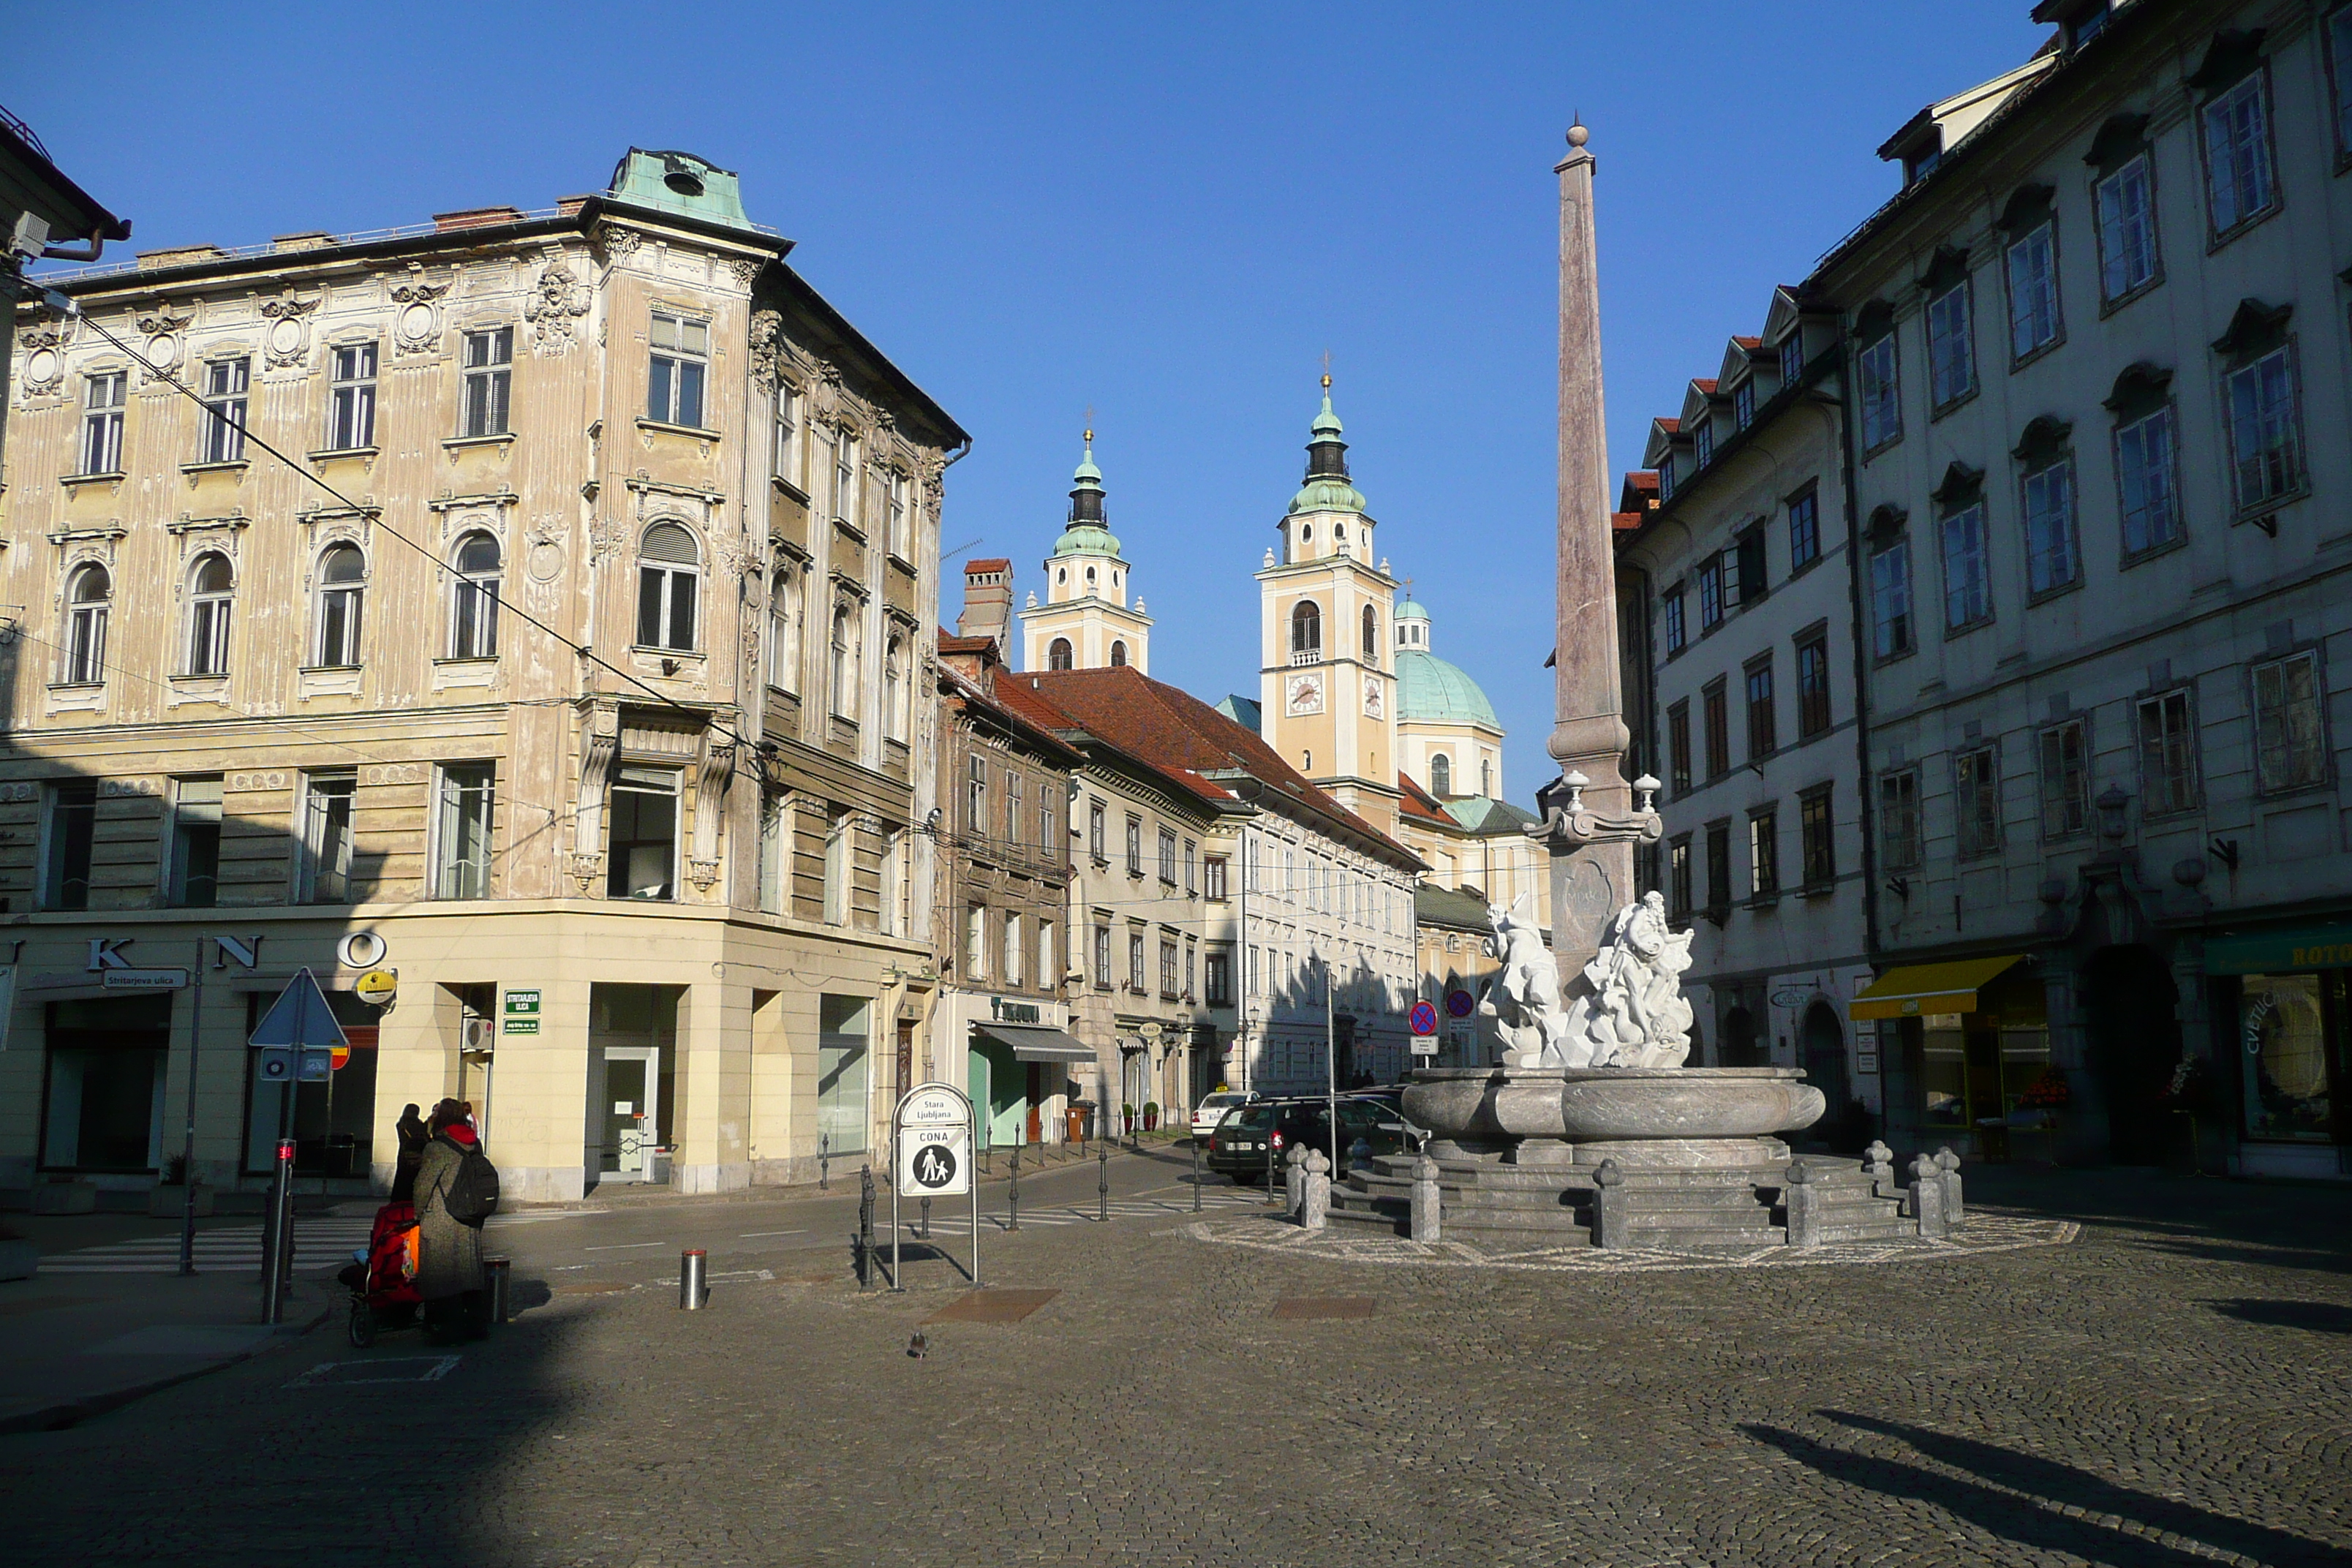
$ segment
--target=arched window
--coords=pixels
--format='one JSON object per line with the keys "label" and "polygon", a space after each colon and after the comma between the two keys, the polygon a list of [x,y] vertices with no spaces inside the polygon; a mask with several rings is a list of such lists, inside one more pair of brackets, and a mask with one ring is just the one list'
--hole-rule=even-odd
{"label": "arched window", "polygon": [[1320,658],[1322,646],[1319,607],[1311,600],[1297,603],[1291,615],[1291,651],[1294,663],[1315,662]]}
{"label": "arched window", "polygon": [[1127,647],[1123,640],[1117,640],[1111,646],[1109,661],[1111,668],[1122,668],[1128,664],[1128,656]]}
{"label": "arched window", "polygon": [[796,572],[790,567],[775,574],[771,586],[766,679],[769,685],[785,692],[797,692],[801,660],[801,598]]}
{"label": "arched window", "polygon": [[357,546],[345,542],[331,546],[320,557],[316,662],[322,667],[355,667],[361,662],[366,568],[365,557]]}
{"label": "arched window", "polygon": [[1067,567],[1057,568],[1056,574],[1056,584],[1066,584],[1068,578]]}
{"label": "arched window", "polygon": [[104,567],[93,563],[82,567],[71,579],[68,595],[68,647],[64,679],[69,684],[99,683],[104,679],[108,623],[111,595],[110,576]]}
{"label": "arched window", "polygon": [[858,608],[845,598],[835,605],[831,623],[831,711],[843,716],[855,718],[862,684],[862,632]]}
{"label": "arched window", "polygon": [[1091,590],[1097,585],[1097,569],[1089,566],[1086,572],[1085,581],[1087,588]]}
{"label": "arched window", "polygon": [[905,741],[908,731],[905,700],[907,682],[904,666],[905,642],[904,636],[894,632],[886,641],[884,678],[884,718],[886,737]]}
{"label": "arched window", "polygon": [[1048,647],[1048,669],[1053,670],[1068,670],[1074,667],[1074,652],[1070,641],[1064,637],[1055,637]]}
{"label": "arched window", "polygon": [[659,522],[646,530],[640,548],[640,581],[636,643],[642,647],[676,651],[691,651],[696,647],[698,552],[693,534],[675,522]]}
{"label": "arched window", "polygon": [[1365,605],[1361,612],[1361,649],[1363,660],[1369,665],[1378,665],[1379,626],[1377,613],[1372,605]]}
{"label": "arched window", "polygon": [[1450,757],[1440,752],[1431,758],[1430,770],[1431,790],[1433,795],[1442,799],[1451,795],[1451,769]]}
{"label": "arched window", "polygon": [[494,535],[477,531],[460,538],[453,563],[457,575],[453,584],[450,657],[457,658],[489,658],[497,656],[500,589],[500,552]]}
{"label": "arched window", "polygon": [[1302,524],[1299,537],[1302,543],[1311,542],[1313,536],[1313,524]]}
{"label": "arched window", "polygon": [[234,584],[233,573],[225,555],[209,552],[198,558],[189,580],[189,626],[185,669],[189,675],[206,676],[226,673]]}
{"label": "arched window", "polygon": [[1347,538],[1345,524],[1334,524],[1334,543],[1344,545]]}
{"label": "arched window", "polygon": [[1494,764],[1493,758],[1481,758],[1480,767],[1481,787],[1481,795],[1490,799],[1495,797],[1494,778]]}

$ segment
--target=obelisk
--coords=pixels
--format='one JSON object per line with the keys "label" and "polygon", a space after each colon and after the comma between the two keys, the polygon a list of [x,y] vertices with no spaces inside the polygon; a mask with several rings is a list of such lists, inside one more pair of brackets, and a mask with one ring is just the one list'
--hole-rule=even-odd
{"label": "obelisk", "polygon": [[[1553,895],[1554,952],[1559,973],[1573,991],[1576,974],[1594,952],[1608,919],[1634,897],[1634,843],[1655,833],[1630,831],[1634,805],[1620,764],[1630,738],[1622,712],[1618,620],[1603,395],[1593,197],[1596,160],[1586,147],[1589,132],[1580,122],[1568,130],[1569,155],[1556,166],[1560,201],[1558,438],[1556,723],[1547,748],[1563,775],[1542,794]],[[1581,774],[1580,810],[1572,789]]]}

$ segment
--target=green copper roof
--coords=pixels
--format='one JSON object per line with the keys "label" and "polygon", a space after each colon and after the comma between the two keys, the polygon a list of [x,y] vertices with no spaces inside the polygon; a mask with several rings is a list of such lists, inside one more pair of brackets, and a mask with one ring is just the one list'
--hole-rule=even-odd
{"label": "green copper roof", "polygon": [[1428,620],[1430,616],[1429,612],[1412,599],[1408,598],[1397,607],[1394,613],[1396,619],[1414,619]]}
{"label": "green copper roof", "polygon": [[1121,543],[1103,521],[1105,491],[1102,474],[1091,455],[1092,430],[1087,429],[1082,460],[1074,472],[1071,515],[1053,551],[1054,557],[1076,554],[1118,556]]}
{"label": "green copper roof", "polygon": [[1091,456],[1091,430],[1087,430],[1081,462],[1074,471],[1074,479],[1079,488],[1100,489],[1103,475]]}
{"label": "green copper roof", "polygon": [[1397,711],[1399,721],[1480,724],[1499,731],[1502,727],[1487,698],[1476,683],[1460,668],[1424,651],[1405,648],[1395,653],[1395,666],[1400,686]]}
{"label": "green copper roof", "polygon": [[616,167],[608,195],[623,202],[740,228],[751,227],[741,204],[738,176],[694,154],[675,151],[649,151],[632,147]]}
{"label": "green copper roof", "polygon": [[1482,836],[1511,836],[1539,820],[1531,814],[1506,801],[1483,796],[1466,796],[1442,802],[1442,808],[1465,829]]}
{"label": "green copper roof", "polygon": [[1314,439],[1338,438],[1343,432],[1343,427],[1333,408],[1327,376],[1319,413],[1310,426],[1311,435]]}
{"label": "green copper roof", "polygon": [[1294,497],[1289,506],[1287,515],[1326,511],[1366,513],[1368,504],[1364,497],[1349,482],[1341,479],[1324,479],[1308,481]]}
{"label": "green copper roof", "polygon": [[1072,522],[1066,527],[1056,542],[1053,555],[1056,557],[1076,554],[1118,556],[1120,552],[1120,541],[1099,524]]}

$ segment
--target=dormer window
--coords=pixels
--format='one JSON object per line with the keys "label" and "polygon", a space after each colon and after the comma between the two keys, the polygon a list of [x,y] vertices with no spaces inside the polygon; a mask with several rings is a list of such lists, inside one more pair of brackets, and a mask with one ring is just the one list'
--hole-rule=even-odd
{"label": "dormer window", "polygon": [[1662,503],[1671,499],[1675,486],[1675,466],[1674,455],[1670,453],[1661,458],[1657,466],[1658,495]]}
{"label": "dormer window", "polygon": [[1753,423],[1755,410],[1755,386],[1752,379],[1742,381],[1733,393],[1733,406],[1736,429],[1744,431]]}
{"label": "dormer window", "polygon": [[1940,132],[1937,132],[1937,143],[1929,144],[1904,157],[1905,181],[1906,187],[1931,173],[1941,160]]}
{"label": "dormer window", "polygon": [[1695,468],[1703,468],[1712,460],[1714,447],[1711,420],[1703,419],[1698,425],[1695,433]]}
{"label": "dormer window", "polygon": [[1780,346],[1780,380],[1784,388],[1796,384],[1801,377],[1805,361],[1802,332],[1801,329],[1793,331]]}

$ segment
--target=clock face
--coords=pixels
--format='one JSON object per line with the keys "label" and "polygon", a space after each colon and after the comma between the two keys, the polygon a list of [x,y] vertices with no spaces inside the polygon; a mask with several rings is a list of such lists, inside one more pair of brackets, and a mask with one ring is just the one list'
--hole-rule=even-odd
{"label": "clock face", "polygon": [[1286,711],[1291,715],[1319,713],[1323,708],[1323,689],[1321,677],[1317,674],[1307,673],[1290,676],[1286,686]]}
{"label": "clock face", "polygon": [[1383,711],[1382,683],[1376,679],[1367,681],[1364,697],[1364,711],[1367,716],[1380,720]]}

